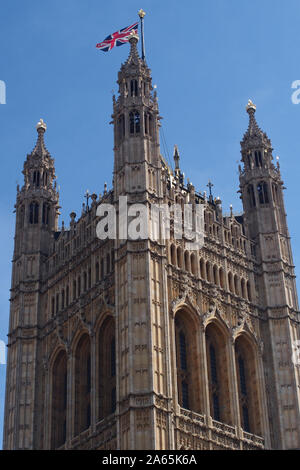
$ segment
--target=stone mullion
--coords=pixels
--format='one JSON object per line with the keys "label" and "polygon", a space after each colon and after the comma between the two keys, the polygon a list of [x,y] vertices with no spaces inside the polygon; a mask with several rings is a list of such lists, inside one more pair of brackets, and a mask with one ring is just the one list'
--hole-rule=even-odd
{"label": "stone mullion", "polygon": [[99,413],[98,414],[97,399],[97,394],[99,398],[99,394],[95,393],[98,390],[97,385],[97,371],[99,371],[99,367],[97,355],[97,348],[96,339],[97,337],[94,331],[90,334],[91,346],[91,395],[90,399],[91,407],[91,423],[92,431],[95,432],[96,422],[98,421],[98,417]]}
{"label": "stone mullion", "polygon": [[44,398],[45,402],[44,411],[45,415],[44,428],[44,443],[43,443],[46,449],[50,449],[51,447],[51,438],[52,428],[51,430],[52,422],[52,411],[51,404],[52,400],[51,385],[51,378],[50,373],[51,375],[52,368],[47,367],[45,373],[45,396]]}
{"label": "stone mullion", "polygon": [[270,435],[270,431],[268,415],[268,411],[266,392],[266,387],[264,371],[263,364],[262,355],[259,350],[255,355],[255,367],[257,375],[258,392],[259,392],[260,413],[262,422],[262,434],[265,439],[265,448],[269,449],[271,448]]}
{"label": "stone mullion", "polygon": [[207,360],[206,341],[205,330],[202,324],[199,329],[199,337],[198,341],[200,349],[200,379],[202,394],[203,392],[202,399],[202,405],[203,409],[202,411],[208,418],[210,415],[210,401],[209,384],[208,377]]}
{"label": "stone mullion", "polygon": [[[161,271],[162,269],[162,282],[161,295],[162,293],[161,306],[162,311],[164,314],[164,335],[165,345],[164,343],[165,351],[164,357],[165,365],[165,377],[164,379],[166,383],[165,389],[167,398],[172,398],[173,396],[172,364],[171,358],[172,352],[172,344],[171,327],[169,319],[168,286],[167,272],[165,268],[168,261],[164,258],[162,262]],[[169,412],[167,417],[167,433],[168,447],[170,450],[175,449],[175,435],[173,423],[172,424],[173,418],[172,413]],[[174,409],[174,400],[171,404],[168,399],[168,411],[169,411],[172,404]]]}
{"label": "stone mullion", "polygon": [[75,382],[74,378],[75,366],[75,358],[72,350],[71,352],[68,353],[67,360],[67,396],[66,431],[66,437],[67,447],[69,447],[71,441],[74,435],[74,425],[75,403]]}
{"label": "stone mullion", "polygon": [[231,400],[232,414],[233,425],[236,428],[238,437],[242,437],[241,425],[241,421],[239,401],[239,394],[237,378],[237,374],[235,356],[235,348],[234,339],[231,337],[227,345],[228,355],[228,366],[230,389]]}

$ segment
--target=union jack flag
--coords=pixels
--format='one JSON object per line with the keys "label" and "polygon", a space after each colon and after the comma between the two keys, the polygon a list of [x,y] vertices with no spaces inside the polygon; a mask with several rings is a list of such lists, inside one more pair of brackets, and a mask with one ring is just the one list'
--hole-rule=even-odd
{"label": "union jack flag", "polygon": [[109,51],[110,50],[115,46],[120,46],[128,42],[129,41],[129,37],[132,32],[137,33],[138,26],[138,22],[135,23],[116,32],[106,37],[104,41],[96,45],[97,48],[105,52]]}

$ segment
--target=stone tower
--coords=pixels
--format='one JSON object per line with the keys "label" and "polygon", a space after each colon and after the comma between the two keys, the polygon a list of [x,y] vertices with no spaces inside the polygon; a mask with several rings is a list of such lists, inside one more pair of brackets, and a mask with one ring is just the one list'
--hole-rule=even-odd
{"label": "stone tower", "polygon": [[[59,209],[53,160],[44,145],[45,123],[38,122],[38,142],[24,164],[24,185],[17,195],[15,248],[13,260],[4,433],[4,449],[175,449],[227,449],[300,448],[299,409],[299,358],[294,353],[299,336],[299,315],[290,241],[287,227],[279,165],[273,165],[271,142],[256,124],[254,103],[247,105],[250,122],[241,144],[240,191],[244,209],[243,214],[223,213],[221,200],[206,192],[197,191],[191,182],[185,180],[178,146],[174,148],[174,170],[160,153],[159,135],[160,119],[156,93],[153,89],[150,69],[137,52],[138,36],[131,34],[130,54],[118,73],[119,95],[113,98],[114,154],[113,188],[88,195],[79,217],[71,212],[69,227],[58,226]],[[204,246],[195,248],[174,215],[188,207],[194,214],[201,205],[204,215]],[[109,212],[115,214],[117,237],[100,236],[99,224],[104,227]],[[149,210],[154,204],[169,212],[169,237],[163,237],[160,214]],[[155,237],[149,230],[154,227],[158,230]]]}
{"label": "stone tower", "polygon": [[34,448],[36,444],[35,436],[39,425],[39,416],[41,416],[41,400],[40,377],[41,345],[38,339],[38,332],[42,322],[40,312],[47,307],[41,294],[45,268],[49,254],[49,248],[53,235],[57,229],[58,209],[58,193],[55,188],[55,175],[54,162],[44,144],[45,123],[41,119],[37,125],[38,139],[33,151],[27,157],[23,168],[24,182],[22,189],[18,190],[15,208],[16,216],[16,222],[12,277],[10,321],[9,328],[9,346],[7,368],[6,398],[4,448]]}
{"label": "stone tower", "polygon": [[[164,312],[167,299],[166,272],[166,247],[146,239],[128,240],[125,229],[124,237],[119,233],[120,240],[116,242],[115,251],[116,291],[120,293],[116,299],[117,322],[118,378],[120,424],[119,448],[128,449],[165,448],[173,445],[170,430],[169,403],[166,399],[166,409],[160,407],[161,397],[170,397],[170,385],[168,378],[169,351],[166,347],[168,326]],[[158,203],[162,200],[161,163],[159,140],[159,117],[156,96],[152,94],[152,88],[150,71],[146,64],[139,56],[137,50],[138,37],[133,36],[130,40],[131,50],[127,62],[122,66],[118,78],[120,96],[114,103],[114,135],[115,141],[114,198],[117,203],[120,196],[128,196],[128,213],[132,215],[130,210],[131,204],[140,204],[147,208],[153,203]],[[157,424],[158,419],[166,421],[166,428],[160,429]],[[120,207],[118,219],[122,216]]]}
{"label": "stone tower", "polygon": [[290,361],[296,349],[295,342],[298,338],[299,332],[298,302],[290,238],[287,225],[283,194],[284,187],[280,172],[279,162],[274,166],[271,142],[267,136],[259,127],[255,118],[256,107],[250,100],[246,108],[249,115],[249,125],[241,143],[241,151],[244,168],[240,173],[240,189],[249,236],[254,242],[254,248],[257,260],[256,288],[258,293],[259,305],[263,312],[262,335],[265,351],[264,357],[266,384],[268,391],[268,407],[272,420],[271,432],[274,448],[300,448],[299,425],[300,421],[299,396],[299,367]]}

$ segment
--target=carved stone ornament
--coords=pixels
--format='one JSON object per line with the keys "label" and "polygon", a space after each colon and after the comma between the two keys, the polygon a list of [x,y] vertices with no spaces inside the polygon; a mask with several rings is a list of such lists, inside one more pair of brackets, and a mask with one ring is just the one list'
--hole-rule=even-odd
{"label": "carved stone ornament", "polygon": [[173,317],[175,317],[175,313],[177,312],[179,308],[186,306],[190,307],[192,310],[196,311],[197,315],[201,317],[201,312],[199,307],[197,304],[196,296],[195,294],[190,287],[187,287],[184,291],[184,292],[171,302],[171,312]]}

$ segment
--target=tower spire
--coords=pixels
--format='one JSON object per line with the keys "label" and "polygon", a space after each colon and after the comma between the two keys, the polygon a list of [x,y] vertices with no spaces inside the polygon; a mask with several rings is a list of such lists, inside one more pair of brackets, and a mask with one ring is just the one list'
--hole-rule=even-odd
{"label": "tower spire", "polygon": [[263,147],[272,150],[271,142],[267,135],[259,126],[256,120],[255,114],[256,110],[256,106],[249,98],[246,108],[246,110],[249,116],[249,122],[247,130],[244,135],[241,143],[242,149],[246,149],[258,147]]}
{"label": "tower spire", "polygon": [[50,155],[45,145],[44,138],[44,134],[47,128],[47,126],[43,119],[40,119],[36,126],[38,136],[36,144],[32,152],[32,154],[38,155],[42,157],[48,155],[46,156],[50,156]]}

